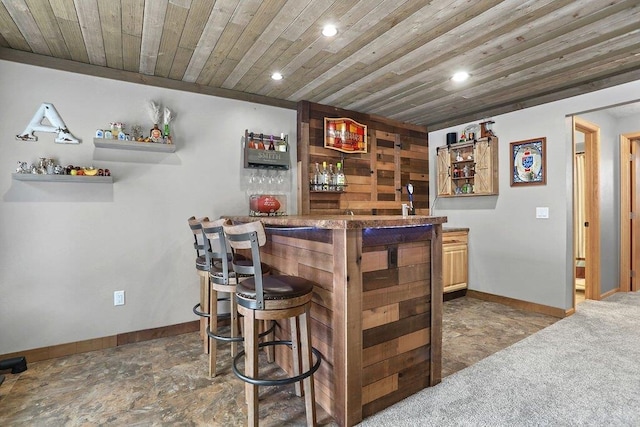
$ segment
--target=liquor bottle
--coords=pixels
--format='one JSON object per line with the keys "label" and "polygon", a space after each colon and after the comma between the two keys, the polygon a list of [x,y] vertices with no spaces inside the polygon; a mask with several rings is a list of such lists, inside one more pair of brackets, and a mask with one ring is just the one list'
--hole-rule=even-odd
{"label": "liquor bottle", "polygon": [[268,151],[269,150],[275,151],[274,138],[272,134],[270,137],[270,142],[268,147]]}
{"label": "liquor bottle", "polygon": [[325,160],[323,163],[323,168],[321,174],[321,187],[323,191],[328,191],[329,187],[330,179],[329,171],[327,167],[327,163]]}
{"label": "liquor bottle", "polygon": [[346,181],[346,177],[342,169],[342,165],[339,161],[336,165],[337,170],[336,173],[335,178],[336,190],[339,191],[345,191]]}
{"label": "liquor bottle", "polygon": [[280,139],[277,143],[277,151],[282,152],[286,152],[287,150],[287,144],[285,138],[284,133],[281,133]]}
{"label": "liquor bottle", "polygon": [[328,190],[331,191],[335,191],[336,189],[336,185],[335,178],[336,178],[334,170],[333,164],[329,163],[329,181]]}
{"label": "liquor bottle", "polygon": [[263,139],[264,141],[264,136],[261,132],[260,137],[260,139],[258,143],[258,149],[265,150],[265,145]]}
{"label": "liquor bottle", "polygon": [[314,175],[312,181],[312,185],[311,189],[315,191],[319,191],[322,189],[321,180],[321,173],[319,168],[319,164],[317,161],[315,164],[315,168]]}
{"label": "liquor bottle", "polygon": [[254,133],[252,132],[250,133],[249,134],[249,140],[248,147],[252,149],[256,149],[257,147],[257,146],[254,141]]}

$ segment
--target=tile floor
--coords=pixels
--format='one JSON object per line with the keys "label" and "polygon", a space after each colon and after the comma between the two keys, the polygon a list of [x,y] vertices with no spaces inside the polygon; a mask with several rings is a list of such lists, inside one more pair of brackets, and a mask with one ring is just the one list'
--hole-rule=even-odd
{"label": "tile floor", "polygon": [[[206,378],[208,356],[202,353],[198,333],[187,334],[29,364],[26,372],[15,375],[5,372],[6,380],[0,387],[0,426],[90,426],[94,425],[159,426],[240,426],[246,424],[246,408],[244,403],[243,384],[232,375],[227,346],[222,346],[218,364],[219,375],[212,379]],[[443,378],[555,322],[557,318],[525,312],[502,305],[465,297],[445,302],[443,321]],[[261,387],[260,426],[305,426],[304,401],[293,394],[293,385],[279,388]],[[318,406],[318,425],[335,426],[335,422]],[[282,375],[281,371],[262,360],[261,364],[275,376]]]}

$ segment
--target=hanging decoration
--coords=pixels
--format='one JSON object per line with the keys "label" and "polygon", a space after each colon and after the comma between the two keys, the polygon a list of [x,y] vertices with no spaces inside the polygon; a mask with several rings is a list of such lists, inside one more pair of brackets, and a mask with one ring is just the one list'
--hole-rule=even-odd
{"label": "hanging decoration", "polygon": [[[67,127],[55,108],[52,103],[42,103],[25,129],[22,133],[16,136],[16,140],[31,141],[37,141],[38,139],[33,132],[46,132],[57,133],[56,143],[78,144],[81,141],[71,134]],[[46,117],[50,125],[42,124]]]}

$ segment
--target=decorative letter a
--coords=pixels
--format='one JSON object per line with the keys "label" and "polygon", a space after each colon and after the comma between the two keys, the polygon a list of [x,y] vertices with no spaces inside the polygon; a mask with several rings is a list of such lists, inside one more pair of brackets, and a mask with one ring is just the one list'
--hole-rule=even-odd
{"label": "decorative letter a", "polygon": [[[20,134],[16,136],[16,139],[27,141],[37,141],[37,137],[32,134],[36,131],[57,133],[57,136],[55,140],[56,143],[80,143],[80,141],[70,133],[65,124],[53,105],[50,103],[43,103],[34,115],[32,119],[24,131]],[[43,125],[42,122],[46,118],[52,125]]]}

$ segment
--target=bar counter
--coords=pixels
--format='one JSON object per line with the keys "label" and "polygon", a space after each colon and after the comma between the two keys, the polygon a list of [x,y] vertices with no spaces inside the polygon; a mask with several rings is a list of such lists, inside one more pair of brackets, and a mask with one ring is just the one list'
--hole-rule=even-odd
{"label": "bar counter", "polygon": [[[262,260],[277,272],[304,277],[315,282],[311,327],[312,343],[323,354],[323,362],[315,377],[316,401],[342,426],[350,426],[424,388],[438,384],[441,379],[442,309],[442,223],[446,222],[446,217],[411,216],[290,216],[268,217],[228,216],[235,223],[261,220],[265,226],[268,241],[261,251]],[[284,348],[276,348],[276,362],[288,372],[292,373],[290,351]],[[279,325],[277,334],[289,334],[288,325]]]}

